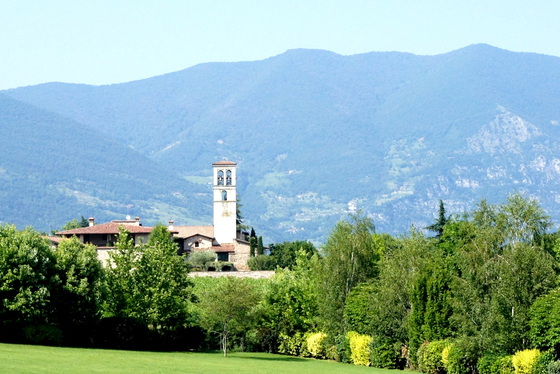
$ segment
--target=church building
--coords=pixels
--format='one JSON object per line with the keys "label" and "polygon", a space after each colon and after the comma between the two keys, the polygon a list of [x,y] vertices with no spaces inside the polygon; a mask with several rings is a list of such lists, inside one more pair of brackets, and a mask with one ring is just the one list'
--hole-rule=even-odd
{"label": "church building", "polygon": [[[250,246],[246,238],[248,234],[237,229],[237,195],[236,191],[237,179],[237,163],[229,161],[221,161],[213,163],[213,226],[175,226],[174,221],[170,220],[168,229],[178,243],[180,253],[188,254],[194,251],[204,251],[211,250],[216,252],[219,261],[231,262],[236,270],[248,270],[247,262],[250,257]],[[75,229],[58,232],[57,236],[68,237],[77,236],[82,242],[96,245],[98,250],[98,257],[104,261],[108,260],[110,251],[114,250],[118,229],[122,224],[130,232],[136,244],[145,243],[152,229],[141,225],[140,218],[136,216],[135,220],[119,220],[97,225],[91,217],[89,227]]]}
{"label": "church building", "polygon": [[237,229],[237,163],[230,161],[220,161],[213,164],[213,226],[175,226],[171,221],[169,228],[178,242],[183,253],[189,253],[193,251],[203,251],[211,249],[217,253],[218,260],[232,262],[237,270],[248,270],[247,262],[250,257],[250,245],[246,239],[247,233]]}

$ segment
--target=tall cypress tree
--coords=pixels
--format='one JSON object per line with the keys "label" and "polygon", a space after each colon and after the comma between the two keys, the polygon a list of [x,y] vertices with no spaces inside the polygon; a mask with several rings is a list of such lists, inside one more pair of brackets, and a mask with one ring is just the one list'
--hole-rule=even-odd
{"label": "tall cypress tree", "polygon": [[446,214],[444,204],[442,200],[440,198],[439,206],[438,219],[437,217],[436,221],[431,225],[425,228],[436,233],[435,237],[439,239],[442,236],[445,224],[447,223],[448,219],[445,214]]}

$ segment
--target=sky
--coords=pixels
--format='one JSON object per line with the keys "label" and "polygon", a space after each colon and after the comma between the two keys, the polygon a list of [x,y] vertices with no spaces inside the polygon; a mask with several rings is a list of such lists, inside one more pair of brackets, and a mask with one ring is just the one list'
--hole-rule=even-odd
{"label": "sky", "polygon": [[261,60],[297,48],[324,49],[343,55],[348,55],[378,51],[398,51],[424,55],[441,54],[480,42],[516,52],[531,52],[560,56],[560,0],[297,0],[157,0],[0,0],[0,90],[55,81],[99,85],[132,81],[181,70],[204,62],[228,62]]}

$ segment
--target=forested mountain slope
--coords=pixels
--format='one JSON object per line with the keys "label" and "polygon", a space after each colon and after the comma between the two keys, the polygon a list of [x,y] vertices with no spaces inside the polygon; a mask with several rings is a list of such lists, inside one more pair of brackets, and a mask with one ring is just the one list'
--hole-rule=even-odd
{"label": "forested mountain slope", "polygon": [[0,147],[2,155],[0,159],[0,223],[12,223],[21,227],[32,225],[44,231],[60,228],[63,223],[80,215],[93,216],[99,220],[122,218],[125,214],[138,215],[144,218],[165,222],[168,217],[165,211],[203,217],[211,207],[206,198],[196,197],[196,193],[207,192],[198,186],[183,180],[157,163],[111,139],[111,136],[77,122],[15,100],[0,94]]}
{"label": "forested mountain slope", "polygon": [[[486,45],[474,45],[450,53],[433,56],[419,56],[403,53],[373,53],[345,56],[318,50],[295,50],[261,61],[233,63],[208,63],[158,77],[116,85],[94,86],[53,83],[4,91],[6,95],[72,119],[149,158],[156,164],[172,168],[182,177],[199,183],[192,191],[207,191],[206,179],[210,174],[210,164],[224,157],[239,162],[239,187],[246,220],[269,240],[313,239],[321,242],[336,220],[355,209],[361,209],[374,217],[380,231],[399,232],[413,224],[423,227],[432,221],[440,198],[447,202],[448,211],[461,212],[483,198],[501,202],[508,192],[520,191],[540,197],[544,207],[557,219],[560,197],[554,188],[560,177],[560,153],[558,141],[560,133],[560,58],[542,55],[510,52]],[[185,216],[168,218],[200,218],[189,211]],[[172,191],[163,181],[159,187]],[[184,198],[188,201],[199,195],[192,194]]]}

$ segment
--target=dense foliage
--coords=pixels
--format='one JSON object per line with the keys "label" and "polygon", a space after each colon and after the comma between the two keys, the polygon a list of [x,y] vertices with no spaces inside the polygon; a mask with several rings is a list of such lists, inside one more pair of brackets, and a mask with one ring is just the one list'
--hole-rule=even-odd
{"label": "dense foliage", "polygon": [[558,372],[560,354],[558,264],[559,234],[550,231],[552,223],[536,201],[514,193],[501,205],[491,205],[483,200],[473,211],[460,216],[446,217],[441,204],[435,238],[414,229],[398,237],[376,233],[371,219],[359,214],[337,224],[319,252],[308,241],[270,245],[270,254],[253,257],[275,263],[276,272],[271,279],[225,278],[189,278],[190,263],[181,255],[165,227],[157,225],[145,246],[135,246],[127,230],[121,229],[109,266],[103,268],[96,258],[94,248],[75,239],[63,240],[56,249],[31,228],[19,232],[12,226],[0,226],[1,340],[55,344],[96,345],[114,348],[189,349],[221,347],[225,355],[230,349],[259,350],[389,368],[414,368],[429,374],[552,374]]}

